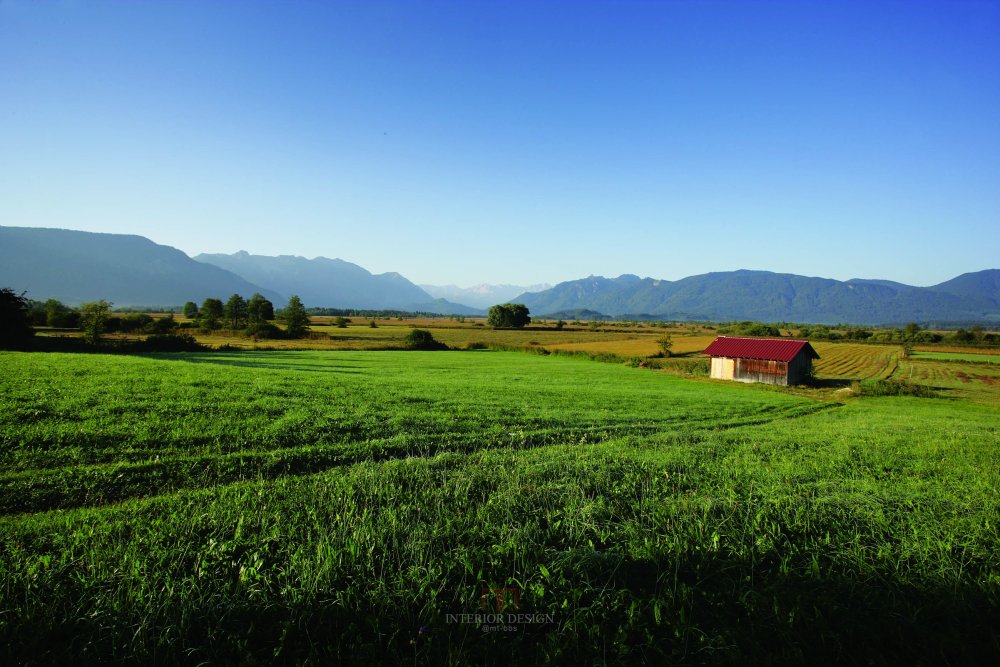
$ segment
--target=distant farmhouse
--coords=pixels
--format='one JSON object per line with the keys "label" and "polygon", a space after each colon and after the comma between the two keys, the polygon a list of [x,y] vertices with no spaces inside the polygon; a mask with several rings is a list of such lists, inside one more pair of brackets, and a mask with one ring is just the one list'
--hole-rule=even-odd
{"label": "distant farmhouse", "polygon": [[803,384],[809,378],[813,359],[820,359],[808,341],[800,340],[763,338],[748,338],[720,336],[704,350],[705,354],[711,355],[711,378],[785,385]]}

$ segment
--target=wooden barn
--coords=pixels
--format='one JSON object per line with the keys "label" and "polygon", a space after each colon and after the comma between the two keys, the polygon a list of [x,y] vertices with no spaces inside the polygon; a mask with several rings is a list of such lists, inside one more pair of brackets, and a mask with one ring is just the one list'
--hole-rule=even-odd
{"label": "wooden barn", "polygon": [[748,338],[720,336],[704,350],[705,354],[711,355],[711,377],[719,379],[786,385],[802,384],[809,378],[813,359],[820,359],[808,341],[802,340],[763,338]]}

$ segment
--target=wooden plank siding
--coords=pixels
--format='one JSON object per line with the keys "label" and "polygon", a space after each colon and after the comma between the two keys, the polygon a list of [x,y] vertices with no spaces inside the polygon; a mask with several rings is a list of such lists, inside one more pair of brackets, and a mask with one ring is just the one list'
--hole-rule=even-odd
{"label": "wooden plank siding", "polygon": [[711,372],[710,376],[717,379],[734,380],[735,366],[733,359],[722,357],[713,357],[711,361]]}
{"label": "wooden plank siding", "polygon": [[799,353],[789,364],[786,384],[793,385],[805,384],[809,381],[812,374],[812,360],[807,354]]}
{"label": "wooden plank siding", "polygon": [[744,382],[758,382],[781,385],[788,385],[788,363],[780,361],[736,358],[735,363],[735,370],[733,379]]}

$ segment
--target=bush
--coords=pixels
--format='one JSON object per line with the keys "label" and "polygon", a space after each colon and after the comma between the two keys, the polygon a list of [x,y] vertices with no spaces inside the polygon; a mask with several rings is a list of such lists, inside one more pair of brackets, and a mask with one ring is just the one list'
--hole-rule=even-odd
{"label": "bush", "polygon": [[447,346],[435,340],[430,331],[419,329],[413,329],[408,334],[404,340],[407,349],[416,350],[438,350],[447,349]]}
{"label": "bush", "polygon": [[0,293],[0,348],[11,349],[20,349],[26,347],[34,334],[29,311],[29,303],[23,292],[19,294],[8,288],[1,288]]}
{"label": "bush", "polygon": [[154,334],[161,335],[172,334],[177,327],[177,323],[172,316],[168,317],[151,319],[153,320],[144,327],[144,331]]}
{"label": "bush", "polygon": [[511,303],[494,305],[489,309],[488,314],[487,323],[494,328],[522,328],[531,323],[528,308],[522,304],[512,304]]}
{"label": "bush", "polygon": [[118,325],[116,330],[125,333],[132,333],[147,330],[152,324],[154,320],[151,316],[143,313],[134,313],[126,315],[124,318],[111,318],[108,322],[114,322]]}
{"label": "bush", "polygon": [[781,334],[779,329],[772,325],[750,321],[742,321],[731,323],[727,326],[718,328],[719,334],[742,336],[771,337],[780,337]]}
{"label": "bush", "polygon": [[903,396],[934,397],[938,395],[929,387],[900,380],[866,380],[852,383],[853,394],[860,396]]}
{"label": "bush", "polygon": [[262,322],[248,327],[244,332],[247,336],[271,340],[285,338],[286,334],[280,327],[268,322]]}
{"label": "bush", "polygon": [[480,341],[471,341],[467,343],[466,348],[468,350],[481,350],[488,349],[488,345],[484,342]]}
{"label": "bush", "polygon": [[660,357],[669,357],[671,353],[672,344],[672,338],[670,334],[665,334],[656,341],[660,349]]}
{"label": "bush", "polygon": [[193,335],[187,334],[154,334],[135,344],[136,351],[163,352],[189,352],[206,350],[207,348],[197,342]]}

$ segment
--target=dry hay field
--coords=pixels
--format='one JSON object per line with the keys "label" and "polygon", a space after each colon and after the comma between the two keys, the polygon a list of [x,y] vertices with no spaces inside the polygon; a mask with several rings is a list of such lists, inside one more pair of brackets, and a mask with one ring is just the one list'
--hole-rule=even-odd
{"label": "dry hay field", "polygon": [[899,346],[886,346],[865,344],[830,342],[813,342],[812,345],[821,358],[814,363],[816,376],[826,378],[851,379],[888,379],[897,369],[900,351]]}
{"label": "dry hay field", "polygon": [[671,355],[681,355],[701,352],[715,339],[716,335],[683,333],[667,330],[662,330],[647,334],[618,334],[614,332],[600,333],[600,339],[577,342],[561,342],[549,345],[550,349],[596,353],[605,352],[627,357],[636,356],[651,356],[660,352],[659,339],[668,333],[672,338]]}
{"label": "dry hay field", "polygon": [[215,348],[225,345],[246,349],[345,350],[400,349],[404,347],[404,338],[415,328],[429,330],[435,339],[454,348],[465,348],[472,344],[499,347],[543,347],[547,349],[596,353],[610,353],[625,357],[651,356],[661,351],[657,340],[667,333],[673,337],[673,354],[699,353],[714,339],[714,335],[677,328],[669,329],[651,326],[626,328],[610,326],[593,329],[589,327],[566,327],[559,329],[544,325],[533,325],[521,330],[493,329],[476,320],[457,321],[440,318],[376,319],[374,328],[369,319],[355,318],[345,327],[335,326],[333,317],[313,317],[310,338],[298,340],[255,340],[239,334],[222,330],[209,333],[193,332],[198,342]]}

